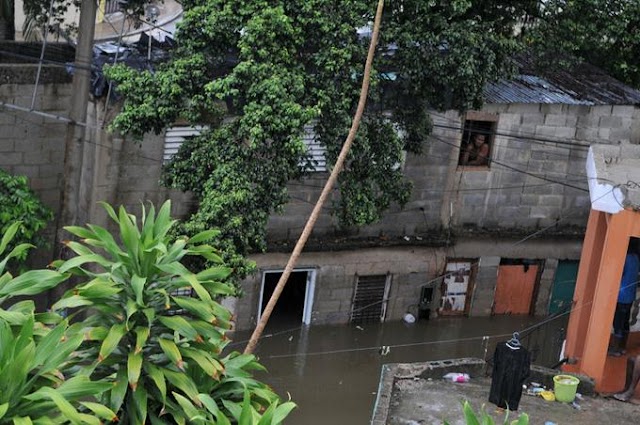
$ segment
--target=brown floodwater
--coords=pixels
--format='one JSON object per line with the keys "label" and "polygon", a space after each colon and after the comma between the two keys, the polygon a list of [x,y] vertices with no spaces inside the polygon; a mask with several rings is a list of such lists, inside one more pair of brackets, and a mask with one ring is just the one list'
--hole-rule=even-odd
{"label": "brown floodwater", "polygon": [[[270,385],[284,398],[290,397],[298,406],[285,422],[289,425],[369,424],[374,408],[382,365],[388,363],[407,363],[467,357],[486,358],[491,356],[497,342],[509,339],[514,331],[522,331],[544,320],[527,316],[497,316],[482,318],[444,318],[418,321],[413,324],[394,322],[364,325],[301,326],[281,324],[268,326],[255,354],[268,369],[268,373],[259,373],[257,377]],[[566,324],[566,315],[553,320],[548,321],[534,331],[523,333],[522,344],[531,351],[537,364],[550,367],[557,362]],[[243,350],[250,333],[240,332],[233,336],[233,349]]]}

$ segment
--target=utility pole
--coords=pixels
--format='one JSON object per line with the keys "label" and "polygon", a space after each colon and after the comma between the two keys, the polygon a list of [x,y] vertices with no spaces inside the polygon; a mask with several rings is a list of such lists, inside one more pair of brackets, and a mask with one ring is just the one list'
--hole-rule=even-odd
{"label": "utility pole", "polygon": [[[78,39],[75,57],[70,110],[69,115],[70,121],[68,125],[65,140],[64,169],[60,203],[59,218],[57,224],[54,252],[59,252],[64,258],[66,249],[60,245],[65,238],[63,226],[72,225],[82,225],[87,216],[86,211],[82,211],[80,195],[84,150],[87,128],[86,122],[89,97],[95,26],[97,7],[96,0],[81,0]],[[65,288],[54,288],[54,294],[61,295]]]}

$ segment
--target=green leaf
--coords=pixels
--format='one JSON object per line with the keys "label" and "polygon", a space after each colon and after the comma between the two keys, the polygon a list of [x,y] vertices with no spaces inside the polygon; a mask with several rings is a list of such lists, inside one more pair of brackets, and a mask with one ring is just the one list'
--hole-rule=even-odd
{"label": "green leaf", "polygon": [[0,241],[0,254],[4,252],[8,245],[14,237],[18,230],[23,223],[19,221],[16,221],[9,226],[4,232],[2,239]]}
{"label": "green leaf", "polygon": [[40,340],[36,348],[34,364],[39,366],[43,364],[46,360],[58,347],[68,325],[68,324],[65,320],[53,329],[44,337]]}
{"label": "green leaf", "polygon": [[182,353],[183,351],[185,357],[193,359],[204,372],[209,376],[214,378],[218,377],[221,370],[221,367],[215,364],[213,359],[206,351],[194,349],[186,348],[182,348]]}
{"label": "green leaf", "polygon": [[146,278],[144,278],[134,274],[131,280],[131,285],[134,291],[136,299],[136,303],[140,306],[145,306],[144,302],[143,293],[145,286],[146,282]]}
{"label": "green leaf", "polygon": [[480,425],[480,423],[468,401],[463,402],[463,413],[467,424],[470,425]]}
{"label": "green leaf", "polygon": [[220,230],[216,229],[209,229],[211,230],[206,230],[196,234],[188,239],[188,243],[191,244],[195,244],[208,241],[213,238],[218,236],[220,234]]}
{"label": "green leaf", "polygon": [[284,420],[296,406],[296,404],[289,401],[281,404],[276,407],[273,417],[272,424],[276,425],[281,424]]}
{"label": "green leaf", "polygon": [[221,411],[212,397],[206,394],[199,394],[199,399],[208,411],[214,415],[216,419],[216,425],[232,425],[226,415]]}
{"label": "green leaf", "polygon": [[63,281],[67,279],[67,277],[55,271],[49,270],[30,270],[0,286],[0,296],[5,295],[18,296],[35,295],[41,293],[54,287]]}
{"label": "green leaf", "polygon": [[127,392],[128,384],[127,372],[124,367],[117,371],[116,379],[110,392],[110,402],[109,407],[115,412],[119,411],[124,401]]}
{"label": "green leaf", "polygon": [[97,237],[94,232],[91,231],[83,227],[75,226],[65,226],[64,229],[70,233],[74,235],[83,239],[96,239]]}
{"label": "green leaf", "polygon": [[198,340],[198,333],[183,317],[179,316],[162,316],[157,318],[162,324],[171,329],[177,332],[181,335],[193,341]]}
{"label": "green leaf", "polygon": [[141,353],[144,347],[147,342],[150,332],[150,329],[147,327],[138,327],[135,329],[136,337],[136,342],[135,353]]}
{"label": "green leaf", "polygon": [[252,410],[250,395],[248,389],[244,389],[244,396],[242,406],[242,410],[238,422],[239,425],[251,425],[253,417],[253,408]]}
{"label": "green leaf", "polygon": [[58,393],[67,399],[72,400],[76,400],[92,396],[97,396],[112,388],[112,383],[104,381],[91,381],[89,377],[85,376],[77,375],[66,380],[56,389]]}
{"label": "green leaf", "polygon": [[133,392],[134,408],[137,410],[141,425],[146,423],[148,411],[148,395],[146,389],[142,386],[138,386]]}
{"label": "green leaf", "polygon": [[162,338],[158,338],[158,341],[162,350],[170,361],[176,365],[179,369],[183,369],[183,360],[180,351],[174,342],[170,340]]}
{"label": "green leaf", "polygon": [[[44,397],[52,400],[63,415],[74,424],[81,424],[85,418],[60,394],[54,389],[47,387],[43,387],[34,393],[25,397],[27,400],[38,400]],[[100,421],[96,418],[92,423],[99,425]]]}
{"label": "green leaf", "polygon": [[52,311],[60,311],[65,309],[74,308],[85,306],[93,305],[93,301],[83,296],[79,295],[69,295],[71,296],[66,296],[57,302],[52,305]]}
{"label": "green leaf", "polygon": [[57,349],[47,357],[39,371],[39,375],[57,368],[79,347],[83,340],[83,334],[75,334],[73,335],[67,335],[66,339],[58,345]]}
{"label": "green leaf", "polygon": [[171,393],[187,415],[187,420],[191,423],[200,423],[204,421],[198,410],[191,402],[180,394],[175,392]]}
{"label": "green leaf", "polygon": [[160,369],[153,365],[148,362],[145,362],[143,367],[158,389],[161,395],[163,406],[166,402],[166,396],[167,390],[164,375]]}
{"label": "green leaf", "polygon": [[162,371],[167,380],[178,389],[184,393],[191,400],[200,407],[201,403],[198,398],[198,391],[196,386],[192,379],[184,373],[176,372],[166,369],[162,369]]}
{"label": "green leaf", "polygon": [[99,353],[98,362],[104,361],[113,351],[118,345],[120,341],[126,332],[125,324],[116,324],[111,327],[108,334],[104,340],[101,346]]}
{"label": "green leaf", "polygon": [[142,357],[142,353],[129,353],[128,358],[127,366],[128,372],[128,380],[129,384],[133,391],[137,391],[136,390],[140,376],[143,358]]}
{"label": "green leaf", "polygon": [[118,417],[112,410],[105,406],[101,404],[92,402],[84,401],[79,402],[87,408],[92,411],[95,415],[104,419],[110,422],[118,422]]}
{"label": "green leaf", "polygon": [[8,410],[9,406],[9,404],[8,402],[1,405],[0,406],[0,420],[5,415]]}
{"label": "green leaf", "polygon": [[104,267],[108,267],[112,264],[102,256],[95,254],[90,255],[83,255],[71,258],[63,263],[58,269],[59,273],[64,273],[70,270],[81,266],[88,263],[94,263],[99,264]]}

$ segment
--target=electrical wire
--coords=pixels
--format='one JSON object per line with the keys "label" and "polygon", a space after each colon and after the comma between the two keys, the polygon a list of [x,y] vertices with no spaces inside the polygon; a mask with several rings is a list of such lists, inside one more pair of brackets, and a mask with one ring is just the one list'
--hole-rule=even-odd
{"label": "electrical wire", "polygon": [[[549,229],[554,226],[550,226],[534,232],[515,242],[510,246],[514,247]],[[447,277],[455,274],[455,270],[450,272],[443,274],[427,281],[427,282],[420,284],[421,287],[425,287],[442,280]],[[306,325],[301,325],[290,329],[281,331],[275,334],[264,335],[261,339],[298,331]],[[388,301],[388,299],[382,299],[363,307],[362,309],[368,308]],[[540,323],[532,326],[520,332],[521,334],[548,322],[547,318]],[[480,259],[470,263],[471,268],[480,264]],[[591,202],[596,202],[601,198],[608,195],[610,193],[606,193]],[[494,335],[488,337],[501,337],[510,336],[510,334],[503,335]],[[351,312],[339,312],[340,315],[351,315]],[[379,349],[380,346],[366,348],[368,350]],[[567,218],[571,215],[568,215],[558,220],[558,222]],[[237,344],[243,344],[248,341],[240,341]],[[484,338],[481,336],[474,339]],[[234,345],[237,343],[232,343],[230,346]],[[397,346],[388,346],[392,348]]]}

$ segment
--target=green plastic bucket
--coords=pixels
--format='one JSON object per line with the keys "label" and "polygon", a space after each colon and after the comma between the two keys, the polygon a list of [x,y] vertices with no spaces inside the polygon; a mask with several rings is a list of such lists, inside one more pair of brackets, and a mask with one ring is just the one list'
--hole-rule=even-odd
{"label": "green plastic bucket", "polygon": [[574,401],[576,395],[578,384],[580,383],[579,379],[573,376],[567,375],[557,375],[553,377],[554,383],[554,387],[555,397],[557,401],[570,403]]}

